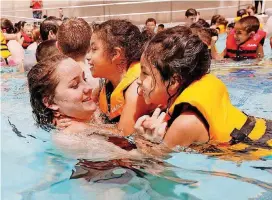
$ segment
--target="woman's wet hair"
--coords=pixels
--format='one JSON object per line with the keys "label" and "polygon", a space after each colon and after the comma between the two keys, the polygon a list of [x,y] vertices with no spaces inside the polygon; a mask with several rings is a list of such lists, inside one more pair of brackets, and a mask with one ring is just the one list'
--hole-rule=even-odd
{"label": "woman's wet hair", "polygon": [[93,25],[93,34],[97,35],[99,39],[101,39],[108,55],[111,56],[114,51],[114,48],[118,47],[124,50],[124,62],[126,62],[127,66],[128,67],[132,62],[140,60],[143,43],[142,36],[140,31],[138,27],[134,25],[130,22],[126,20],[123,20],[113,19],[102,23]]}
{"label": "woman's wet hair", "polygon": [[190,28],[183,26],[177,26],[163,31],[154,36],[150,41],[145,47],[143,55],[143,59],[146,59],[146,61],[155,67],[159,71],[162,81],[169,81],[169,85],[167,87],[167,91],[173,77],[178,77],[178,81],[180,82],[181,86],[178,92],[179,93],[187,87],[194,81],[199,79],[205,74],[209,73],[211,61],[210,56],[207,45],[206,45],[200,40],[198,36],[194,35],[190,29]]}
{"label": "woman's wet hair", "polygon": [[34,118],[38,126],[46,130],[51,130],[49,129],[53,127],[52,124],[54,116],[53,111],[44,105],[44,98],[47,98],[47,102],[50,104],[53,103],[54,96],[55,94],[55,90],[59,82],[59,80],[56,74],[56,70],[60,63],[64,60],[68,59],[68,57],[61,54],[59,54],[54,56],[49,59],[44,60],[38,63],[34,66],[32,68],[27,75],[28,80],[28,84],[30,96],[30,101]]}
{"label": "woman's wet hair", "polygon": [[5,18],[1,18],[1,29],[7,31],[5,32],[10,34],[11,33],[15,33],[15,30],[13,24],[9,19]]}

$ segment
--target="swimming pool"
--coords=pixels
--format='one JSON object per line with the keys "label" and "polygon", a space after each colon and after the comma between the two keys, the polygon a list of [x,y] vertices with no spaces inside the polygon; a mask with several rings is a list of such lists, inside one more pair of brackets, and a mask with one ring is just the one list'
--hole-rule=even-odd
{"label": "swimming pool", "polygon": [[[35,127],[31,112],[25,74],[18,74],[15,68],[1,68],[1,138],[2,180],[2,200],[43,200],[54,199],[59,200],[112,199],[188,199],[192,200],[205,199],[272,199],[272,155],[257,161],[234,162],[192,153],[173,153],[171,157],[164,161],[173,165],[173,167],[167,167],[163,173],[159,176],[147,174],[143,177],[136,176],[133,172],[128,173],[129,180],[126,184],[118,183],[89,182],[84,179],[69,179],[78,160],[68,158],[56,151],[50,140],[49,133]],[[237,106],[247,113],[261,117],[272,119],[272,109],[271,105],[272,95],[272,70],[270,59],[264,66],[258,66],[245,62],[238,64],[234,62],[223,63],[219,62],[213,63],[212,72],[220,77],[228,86],[233,104]],[[123,169],[112,171],[117,174],[126,174]],[[167,179],[166,177],[175,177],[175,181]]]}

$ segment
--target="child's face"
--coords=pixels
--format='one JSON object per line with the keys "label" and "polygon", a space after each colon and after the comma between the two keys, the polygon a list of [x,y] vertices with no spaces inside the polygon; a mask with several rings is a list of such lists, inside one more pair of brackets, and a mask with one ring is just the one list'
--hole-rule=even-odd
{"label": "child's face", "polygon": [[160,32],[164,30],[165,29],[159,26],[157,32]]}
{"label": "child's face", "polygon": [[226,33],[229,34],[231,32],[233,28],[229,27],[226,28]]}
{"label": "child's face", "polygon": [[91,70],[93,77],[105,78],[109,77],[107,75],[111,74],[111,72],[114,68],[112,67],[112,63],[109,57],[105,48],[104,48],[102,40],[94,33],[91,38],[91,43],[90,50],[87,56],[88,58],[88,62],[91,67],[90,71]]}
{"label": "child's face", "polygon": [[29,27],[25,29],[25,33],[30,37],[32,37],[32,29],[33,28]]}
{"label": "child's face", "polygon": [[167,106],[167,102],[169,97],[166,87],[166,83],[162,81],[159,71],[145,59],[143,54],[141,60],[141,73],[139,78],[137,82],[139,86],[138,92],[140,93],[138,94],[143,96],[146,104],[153,104],[157,106],[162,105],[163,107]]}
{"label": "child's face", "polygon": [[253,10],[251,9],[247,9],[247,12],[249,16],[254,16],[255,14]]}
{"label": "child's face", "polygon": [[244,28],[240,23],[236,23],[234,29],[234,37],[237,45],[241,44],[245,42],[251,37],[251,33],[247,33],[247,32]]}
{"label": "child's face", "polygon": [[154,32],[156,25],[154,22],[147,22],[146,27],[148,29],[152,31],[153,32]]}
{"label": "child's face", "polygon": [[191,24],[196,22],[196,17],[198,16],[188,16],[187,19],[188,22],[191,23]]}

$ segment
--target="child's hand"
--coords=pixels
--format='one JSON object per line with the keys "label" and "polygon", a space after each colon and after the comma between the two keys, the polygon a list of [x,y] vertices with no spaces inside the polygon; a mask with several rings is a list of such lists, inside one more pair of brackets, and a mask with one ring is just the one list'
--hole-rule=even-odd
{"label": "child's hand", "polygon": [[162,111],[158,108],[157,108],[151,117],[147,115],[140,117],[137,121],[134,127],[136,130],[136,132],[140,134],[146,138],[146,139],[156,143],[160,143],[163,139],[166,132],[167,121],[166,123],[165,120],[166,112],[159,113]]}
{"label": "child's hand", "polygon": [[211,42],[211,44],[213,47],[218,39],[218,36],[213,36]]}
{"label": "child's hand", "polygon": [[71,124],[72,119],[68,117],[66,117],[56,114],[54,114],[54,118],[53,123],[58,129],[62,129],[61,130],[66,128],[70,126]]}

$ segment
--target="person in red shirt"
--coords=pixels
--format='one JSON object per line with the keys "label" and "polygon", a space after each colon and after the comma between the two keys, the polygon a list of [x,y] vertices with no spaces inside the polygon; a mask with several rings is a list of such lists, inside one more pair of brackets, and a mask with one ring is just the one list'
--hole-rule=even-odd
{"label": "person in red shirt", "polygon": [[41,9],[42,9],[43,5],[43,4],[42,0],[31,0],[31,2],[30,6],[33,10],[33,18],[40,19],[41,19],[42,15],[42,10],[38,10]]}

